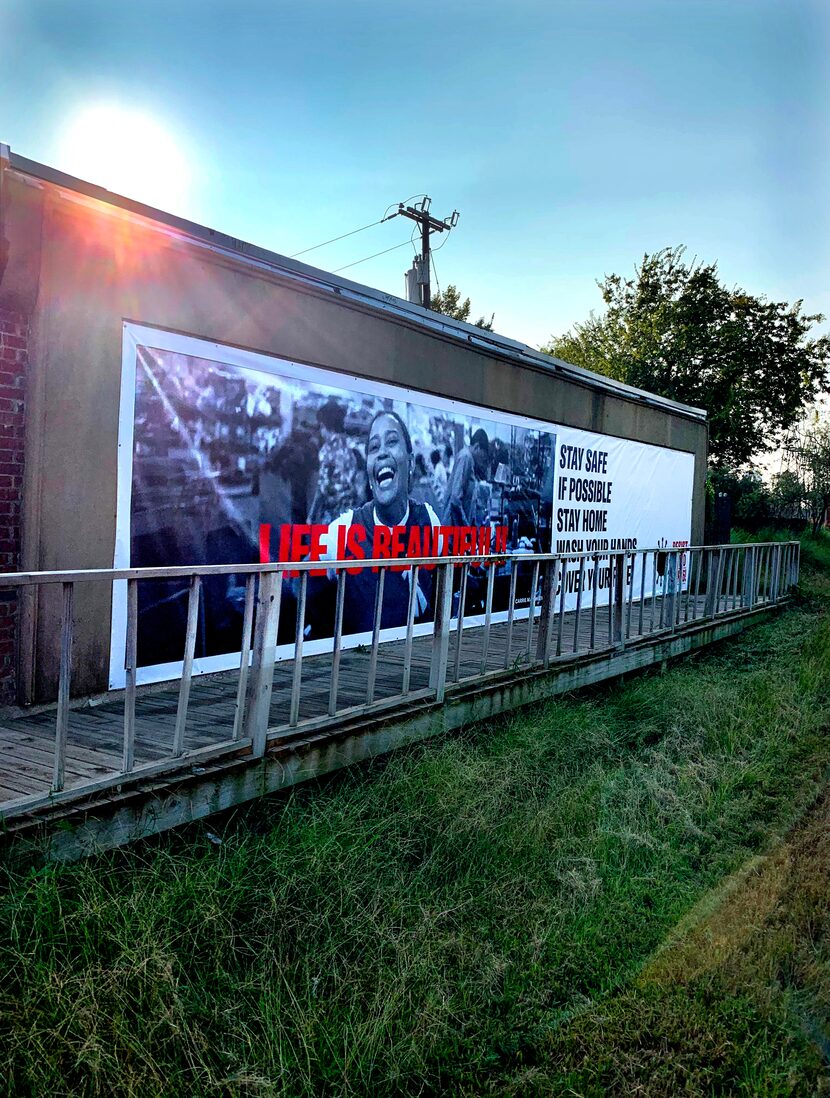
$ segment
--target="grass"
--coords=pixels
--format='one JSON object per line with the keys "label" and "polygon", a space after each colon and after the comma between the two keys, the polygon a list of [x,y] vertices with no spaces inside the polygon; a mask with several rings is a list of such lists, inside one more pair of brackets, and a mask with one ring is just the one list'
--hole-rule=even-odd
{"label": "grass", "polygon": [[[0,1076],[14,1095],[341,1095],[689,1093],[818,1094],[823,1084],[822,1046],[830,1013],[827,968],[828,851],[820,843],[823,800],[804,817],[824,786],[830,755],[830,541],[805,539],[802,559],[812,568],[805,596],[795,609],[723,646],[653,674],[551,704],[392,756],[386,761],[124,851],[68,867],[20,865],[9,854],[0,870]],[[732,899],[705,907],[727,879]],[[803,817],[807,821],[780,846],[774,843]],[[715,964],[701,963],[723,939]]]}

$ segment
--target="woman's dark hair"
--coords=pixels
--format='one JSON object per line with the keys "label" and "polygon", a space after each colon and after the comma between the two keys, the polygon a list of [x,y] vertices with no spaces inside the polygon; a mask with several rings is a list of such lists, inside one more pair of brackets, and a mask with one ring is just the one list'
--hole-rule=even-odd
{"label": "woman's dark hair", "polygon": [[380,418],[384,416],[394,419],[400,427],[407,451],[410,456],[413,452],[413,447],[410,434],[407,425],[399,414],[391,410],[384,409],[375,413],[369,425],[366,438],[366,445],[367,449],[375,422]]}
{"label": "woman's dark hair", "polygon": [[428,471],[425,460],[422,454],[419,453],[415,455],[415,467],[420,476],[428,476]]}

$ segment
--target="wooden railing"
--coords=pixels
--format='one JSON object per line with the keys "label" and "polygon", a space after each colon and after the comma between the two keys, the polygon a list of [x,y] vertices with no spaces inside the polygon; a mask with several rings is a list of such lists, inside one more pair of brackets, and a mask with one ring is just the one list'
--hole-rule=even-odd
{"label": "wooden railing", "polygon": [[[523,554],[506,556],[418,558],[405,562],[410,575],[408,608],[402,629],[403,655],[400,687],[378,695],[378,668],[383,661],[381,617],[386,570],[402,568],[401,560],[325,562],[334,586],[334,630],[328,646],[331,667],[326,703],[312,719],[300,720],[309,573],[322,567],[319,562],[0,574],[0,590],[59,586],[62,593],[59,665],[51,788],[41,793],[0,802],[0,818],[197,764],[202,757],[245,752],[261,758],[271,738],[285,738],[314,722],[319,727],[389,708],[398,700],[440,704],[456,684],[468,685],[512,674],[524,674],[690,629],[727,615],[744,615],[787,599],[798,580],[799,544],[795,541],[707,547],[642,549],[577,555]],[[93,583],[127,586],[121,767],[111,773],[65,786],[68,729],[70,721],[76,587]],[[176,713],[167,751],[162,759],[137,764],[135,748],[139,620],[138,585],[151,580],[178,580],[187,584],[187,612]],[[245,588],[240,651],[231,726],[216,729],[216,739],[206,748],[186,751],[185,740],[200,612],[200,591],[206,577],[243,576]],[[373,624],[367,653],[365,700],[341,699],[341,658],[351,639],[342,632],[347,569],[377,568]],[[274,723],[271,713],[282,593],[286,584],[293,583],[296,611],[288,705]],[[427,625],[415,625],[419,570],[434,572],[433,616]],[[415,643],[430,645],[428,687],[413,687],[412,668]],[[508,591],[506,608],[493,605],[497,570]],[[527,604],[516,605],[520,577]],[[476,609],[471,611],[470,590],[475,575]]]}

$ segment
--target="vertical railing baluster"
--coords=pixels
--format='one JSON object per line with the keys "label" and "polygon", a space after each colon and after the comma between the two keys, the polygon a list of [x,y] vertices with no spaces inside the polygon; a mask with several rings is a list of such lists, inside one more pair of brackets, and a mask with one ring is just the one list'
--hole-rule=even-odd
{"label": "vertical railing baluster", "polygon": [[438,566],[436,587],[434,628],[430,675],[430,688],[435,690],[437,703],[442,703],[445,696],[447,663],[449,647],[449,633],[452,605],[452,563],[443,563]]}
{"label": "vertical railing baluster", "polygon": [[702,585],[705,551],[702,547],[697,550],[697,571],[695,583],[695,587],[692,617],[693,621],[697,620],[701,586]]}
{"label": "vertical railing baluster", "polygon": [[514,622],[516,589],[518,574],[518,567],[515,557],[511,562],[511,572],[509,592],[508,615],[506,635],[506,642],[504,658],[504,667],[509,669],[511,660],[512,640]]}
{"label": "vertical railing baluster", "polygon": [[488,570],[485,606],[485,621],[483,633],[480,671],[483,676],[487,671],[491,629],[492,608],[495,578],[497,565],[495,561],[490,561],[487,566]]}
{"label": "vertical railing baluster", "polygon": [[376,591],[369,669],[367,681],[367,704],[372,704],[374,700],[379,646],[379,640],[381,629],[384,585],[386,569],[380,566]]}
{"label": "vertical railing baluster", "polygon": [[767,554],[765,546],[761,546],[759,550],[759,559],[757,583],[757,595],[756,602],[761,603],[765,602],[765,588],[766,570]]}
{"label": "vertical railing baluster", "polygon": [[669,627],[670,631],[674,632],[676,624],[675,619],[677,607],[677,557],[678,555],[676,551],[669,551],[665,556],[666,579],[670,580],[671,591],[668,592],[669,596],[669,603],[666,609],[669,619],[666,623]]}
{"label": "vertical railing baluster", "polygon": [[[689,613],[690,597],[692,585],[692,574],[694,566],[694,555],[693,550],[690,546],[687,554],[688,564],[688,569],[685,579],[686,585],[683,614],[683,623],[686,624],[689,620]],[[681,559],[681,568],[684,563]]]}
{"label": "vertical railing baluster", "polygon": [[599,558],[596,552],[593,556],[592,597],[591,619],[590,634],[590,651],[594,651],[596,644],[596,632],[598,601]]}
{"label": "vertical railing baluster", "polygon": [[640,594],[638,636],[642,636],[644,631],[645,584],[648,550],[643,550],[640,555],[641,557],[641,575]]}
{"label": "vertical railing baluster", "polygon": [[625,577],[624,566],[624,554],[615,553],[612,557],[609,553],[609,587],[612,592],[610,604],[612,608],[613,620],[611,635],[611,643],[616,646],[624,645],[624,615],[625,605],[624,582]]}
{"label": "vertical railing baluster", "polygon": [[289,724],[292,728],[298,724],[302,684],[302,671],[308,577],[308,571],[304,570],[300,575],[296,614],[291,694],[289,713]]}
{"label": "vertical railing baluster", "polygon": [[455,655],[454,662],[454,682],[458,682],[460,677],[461,657],[463,638],[463,627],[466,605],[466,596],[469,565],[466,563],[462,565],[459,592],[459,609],[457,618]]}
{"label": "vertical railing baluster", "polygon": [[783,548],[780,544],[775,546],[774,561],[775,559],[773,582],[773,601],[777,603],[779,601],[781,581],[781,576]]}
{"label": "vertical railing baluster", "polygon": [[735,551],[730,548],[726,550],[728,559],[724,584],[724,612],[728,612],[730,608],[730,595],[732,576],[735,558]]}
{"label": "vertical railing baluster", "polygon": [[657,551],[652,551],[652,592],[649,625],[649,634],[653,633],[656,613],[657,585]]}
{"label": "vertical railing baluster", "polygon": [[416,614],[419,566],[415,565],[410,572],[410,586],[407,611],[407,627],[404,651],[404,662],[402,684],[402,695],[408,694],[410,689],[413,642],[414,621]]}
{"label": "vertical railing baluster", "polygon": [[125,650],[125,667],[126,677],[124,721],[124,733],[122,757],[122,770],[126,773],[130,773],[134,766],[136,686],[137,642],[137,580],[129,579],[127,590],[127,624]]}
{"label": "vertical railing baluster", "polygon": [[532,654],[532,643],[536,604],[536,593],[538,585],[540,568],[540,562],[536,561],[534,565],[531,583],[528,625],[526,640],[526,658],[528,663],[530,663]]}
{"label": "vertical railing baluster", "polygon": [[704,601],[703,614],[704,619],[711,619],[714,615],[715,581],[715,576],[718,554],[716,550],[710,549],[706,549],[707,567],[706,594]]}
{"label": "vertical railing baluster", "polygon": [[245,724],[247,737],[252,741],[252,753],[255,758],[263,756],[266,748],[272,691],[282,592],[282,571],[260,573],[257,595],[249,691]]}
{"label": "vertical railing baluster", "polygon": [[187,621],[183,661],[172,751],[173,757],[178,757],[183,754],[189,697],[192,680],[192,672],[198,623],[198,617],[201,577],[196,575],[191,577],[188,598]]}
{"label": "vertical railing baluster", "polygon": [[719,552],[719,557],[715,585],[715,607],[714,616],[717,616],[720,612],[721,596],[722,592],[727,550],[721,549]]}
{"label": "vertical railing baluster", "polygon": [[72,582],[62,583],[62,605],[60,663],[57,706],[52,792],[59,792],[64,788],[65,776],[65,762],[68,728],[73,632],[73,614],[74,586]]}
{"label": "vertical railing baluster", "polygon": [[576,603],[574,619],[573,644],[573,652],[577,653],[579,649],[579,634],[580,620],[582,605],[583,587],[585,575],[585,558],[583,554],[580,558],[579,574],[576,598]]}
{"label": "vertical railing baluster", "polygon": [[659,622],[659,629],[662,630],[666,624],[666,616],[668,589],[669,567],[670,554],[666,551],[663,551],[662,555],[664,560],[663,585],[662,595],[660,603]]}
{"label": "vertical railing baluster", "polygon": [[347,573],[345,567],[338,570],[337,579],[335,618],[333,634],[332,665],[329,690],[328,711],[328,716],[335,716],[337,711],[337,704],[339,681],[339,674],[342,651],[342,633],[345,592]]}
{"label": "vertical railing baluster", "polygon": [[557,616],[557,636],[555,654],[558,657],[562,655],[564,622],[567,582],[569,563],[569,557],[562,557],[559,579],[559,608]]}
{"label": "vertical railing baluster", "polygon": [[537,661],[541,662],[545,668],[549,667],[551,656],[552,637],[553,627],[556,615],[556,597],[560,567],[560,562],[557,557],[552,560],[546,561],[543,576],[542,601],[536,655]]}
{"label": "vertical railing baluster", "polygon": [[725,585],[724,598],[724,612],[730,612],[732,607],[732,589],[735,578],[737,555],[737,550],[733,548],[728,549],[729,559],[729,563]]}
{"label": "vertical railing baluster", "polygon": [[247,576],[240,652],[240,666],[232,737],[235,741],[240,739],[243,732],[253,623],[253,616],[256,582],[257,578],[255,572]]}
{"label": "vertical railing baluster", "polygon": [[736,609],[737,604],[742,554],[742,550],[734,549],[734,563],[733,576],[730,595],[730,610]]}
{"label": "vertical railing baluster", "polygon": [[[627,607],[625,627],[625,640],[631,640],[631,622],[633,611],[634,585],[634,580],[636,568],[636,552],[634,551],[630,554],[631,558],[631,569],[628,590]],[[628,574],[628,559],[629,555],[627,551],[624,555],[624,576]]]}
{"label": "vertical railing baluster", "polygon": [[790,592],[798,585],[799,578],[800,556],[800,544],[792,544],[791,547],[788,581]]}
{"label": "vertical railing baluster", "polygon": [[615,585],[614,570],[614,562],[610,551],[608,557],[608,645],[611,646],[614,642],[614,619],[615,615],[614,604]]}

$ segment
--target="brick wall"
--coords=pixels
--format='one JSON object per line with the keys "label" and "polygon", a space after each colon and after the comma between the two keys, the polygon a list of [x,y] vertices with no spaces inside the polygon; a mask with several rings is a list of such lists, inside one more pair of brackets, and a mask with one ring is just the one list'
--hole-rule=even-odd
{"label": "brick wall", "polygon": [[[24,454],[24,404],[27,357],[28,324],[21,314],[0,308],[0,571],[17,571],[20,565],[21,506]],[[17,614],[17,598],[12,592],[0,592],[0,706],[14,702],[16,694],[15,657]]]}

